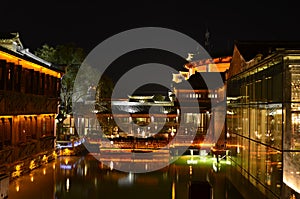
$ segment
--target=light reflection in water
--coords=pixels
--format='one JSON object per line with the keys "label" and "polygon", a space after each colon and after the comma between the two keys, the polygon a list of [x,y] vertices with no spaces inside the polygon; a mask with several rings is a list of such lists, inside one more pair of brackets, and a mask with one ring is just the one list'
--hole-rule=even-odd
{"label": "light reflection in water", "polygon": [[19,192],[20,188],[20,187],[17,183],[16,188],[16,192]]}
{"label": "light reflection in water", "polygon": [[87,171],[88,169],[86,164],[84,167],[84,175],[85,177],[87,175]]}
{"label": "light reflection in water", "polygon": [[[30,175],[24,175],[20,177],[14,182],[10,183],[9,198],[16,199],[29,199],[36,198],[51,199],[55,198],[60,199],[105,198],[113,199],[116,198],[131,198],[156,199],[177,198],[188,199],[188,184],[193,180],[214,182],[224,181],[224,176],[222,170],[217,173],[213,172],[212,165],[206,162],[201,165],[186,165],[186,160],[182,161],[185,163],[175,163],[160,170],[146,173],[128,173],[119,171],[115,169],[111,170],[111,168],[116,166],[114,161],[112,164],[103,164],[91,155],[84,157],[68,156],[70,157],[59,157],[50,164],[46,164],[45,167],[39,168],[32,171],[32,175],[35,183],[30,183]],[[225,187],[221,187],[220,184],[213,184],[214,190],[219,195],[213,198],[225,199]],[[67,165],[61,168],[60,165],[65,165],[66,161],[71,169],[67,169]],[[149,167],[149,162],[143,166]],[[224,195],[224,198],[220,197],[220,193]]]}
{"label": "light reflection in water", "polygon": [[172,185],[172,199],[175,199],[175,182],[173,182]]}
{"label": "light reflection in water", "polygon": [[70,182],[69,178],[67,178],[66,183],[66,187],[67,193],[69,191],[70,187]]}

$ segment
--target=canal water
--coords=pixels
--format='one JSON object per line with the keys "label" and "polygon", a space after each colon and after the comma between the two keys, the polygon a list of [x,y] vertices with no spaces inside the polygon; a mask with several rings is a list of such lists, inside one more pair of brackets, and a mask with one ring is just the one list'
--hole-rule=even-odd
{"label": "canal water", "polygon": [[107,166],[90,154],[83,156],[62,156],[32,171],[31,173],[25,174],[10,182],[9,189],[9,199],[97,199],[128,199],[188,199],[201,198],[206,199],[205,193],[211,194],[214,199],[243,199],[239,193],[230,183],[225,177],[226,171],[226,167],[230,166],[226,161],[217,163],[210,157],[199,158],[188,156],[183,156],[171,164],[159,170],[145,173],[129,173],[116,170],[111,166]]}

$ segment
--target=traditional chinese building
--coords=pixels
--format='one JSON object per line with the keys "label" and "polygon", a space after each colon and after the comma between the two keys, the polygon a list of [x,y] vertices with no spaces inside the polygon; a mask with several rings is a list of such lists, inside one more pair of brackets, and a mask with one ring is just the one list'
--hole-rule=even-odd
{"label": "traditional chinese building", "polygon": [[55,117],[57,113],[57,107],[59,94],[61,71],[56,68],[50,63],[45,61],[31,53],[28,49],[24,48],[20,40],[18,33],[12,33],[8,34],[0,34],[0,161],[1,171],[8,169],[15,169],[15,164],[19,164],[19,168],[25,170],[36,165],[35,161],[41,160],[43,156],[53,152],[54,148],[55,130]]}
{"label": "traditional chinese building", "polygon": [[[173,74],[173,81],[174,93],[180,100],[182,102],[180,107],[183,117],[184,123],[194,123],[197,127],[196,131],[197,131],[196,141],[199,136],[200,138],[200,142],[209,137],[209,141],[207,140],[212,146],[218,142],[224,143],[224,131],[223,127],[224,121],[218,121],[219,119],[224,120],[224,117],[218,117],[218,115],[225,111],[226,93],[226,75],[230,65],[232,56],[219,56],[221,57],[199,60],[195,60],[188,62],[178,74]],[[187,130],[191,132],[196,130]],[[221,131],[222,135],[219,135]]]}
{"label": "traditional chinese building", "polygon": [[[196,131],[196,136],[195,141],[199,144],[207,144],[213,146],[218,143],[224,144],[224,131],[223,127],[225,118],[226,94],[225,78],[226,72],[196,72],[190,76],[188,80],[185,80],[180,83],[174,84],[174,93],[176,97],[180,99],[180,108],[183,121],[181,122],[184,124],[194,124],[198,129],[187,129],[187,131],[194,132]],[[223,116],[219,116],[223,111]]]}
{"label": "traditional chinese building", "polygon": [[[77,119],[78,128],[77,130],[79,135],[87,135],[93,131],[99,131],[101,127],[103,133],[110,136],[115,134],[120,133],[125,136],[129,135],[133,135],[143,137],[148,137],[152,135],[151,132],[157,130],[156,126],[160,126],[160,123],[171,122],[175,122],[178,118],[177,108],[172,100],[167,96],[160,95],[158,98],[154,95],[133,95],[128,97],[128,99],[116,99],[111,101],[112,110],[101,112],[103,111],[96,110],[93,112],[84,114],[84,110],[80,112],[83,113],[82,117],[79,115]],[[90,114],[97,114],[97,119],[101,122],[94,121],[96,118],[89,117]],[[118,124],[119,125],[117,130],[112,129]],[[86,101],[85,107],[89,106]],[[151,123],[150,127],[147,125]],[[100,124],[102,125],[100,128]]]}
{"label": "traditional chinese building", "polygon": [[179,83],[184,79],[186,80],[190,78],[190,76],[191,76],[197,72],[218,72],[223,73],[229,69],[232,57],[233,56],[226,55],[228,56],[221,56],[213,58],[207,59],[194,60],[189,62],[185,64],[182,70],[180,70],[178,74],[173,74],[173,82],[178,83]]}

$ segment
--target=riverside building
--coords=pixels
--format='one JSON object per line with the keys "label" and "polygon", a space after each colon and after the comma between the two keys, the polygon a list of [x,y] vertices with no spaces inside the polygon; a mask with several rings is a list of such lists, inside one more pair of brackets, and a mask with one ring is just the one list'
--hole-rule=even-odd
{"label": "riverside building", "polygon": [[23,171],[31,169],[38,165],[39,161],[46,161],[48,156],[52,154],[54,150],[55,132],[55,119],[59,97],[61,71],[54,67],[50,63],[45,61],[31,53],[28,49],[24,48],[20,40],[18,33],[0,34],[0,172],[9,172],[18,175]]}

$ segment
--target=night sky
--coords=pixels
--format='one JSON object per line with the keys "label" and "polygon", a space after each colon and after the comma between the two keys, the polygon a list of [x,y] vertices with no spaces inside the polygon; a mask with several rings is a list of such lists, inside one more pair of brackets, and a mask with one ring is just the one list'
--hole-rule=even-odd
{"label": "night sky", "polygon": [[[134,28],[150,26],[169,28],[183,33],[191,37],[204,46],[205,33],[207,29],[210,33],[210,42],[212,49],[212,54],[219,56],[232,54],[234,40],[263,40],[300,41],[299,14],[298,6],[292,1],[271,2],[259,0],[247,1],[219,1],[213,0],[197,1],[172,1],[168,0],[162,1],[149,1],[136,2],[128,1],[112,1],[92,3],[88,1],[41,1],[38,3],[31,3],[24,1],[17,3],[13,1],[4,3],[2,1],[0,14],[1,20],[1,32],[19,32],[21,40],[25,48],[29,48],[32,53],[44,44],[53,46],[72,42],[84,49],[87,54],[95,47],[106,39],[120,32]],[[115,81],[132,66],[145,63],[158,56],[152,52],[145,52],[145,56],[127,56],[127,59],[120,59],[115,61],[115,63],[122,63],[122,68],[118,67],[119,76],[114,75]],[[176,68],[181,68],[183,60],[179,60],[172,55],[169,61],[164,59],[163,64],[177,65]],[[135,61],[135,57],[140,57],[141,61]],[[175,60],[176,64],[170,63]]]}
{"label": "night sky", "polygon": [[[40,1],[32,1],[35,3],[30,3],[30,1],[21,1],[8,0],[0,2],[0,32],[19,32],[21,40],[25,48],[29,48],[32,53],[44,44],[48,44],[52,46],[73,42],[79,47],[83,48],[87,53],[104,40],[120,32],[134,28],[151,26],[169,28],[179,31],[193,38],[204,46],[204,38],[207,29],[210,33],[210,42],[212,46],[212,52],[218,54],[231,55],[234,40],[255,40],[300,41],[300,10],[296,1],[287,0],[283,1],[279,1],[253,0],[249,1],[223,0],[207,0],[189,1],[163,0],[155,1],[151,0],[137,1],[84,1],[80,0],[70,1],[66,0]],[[131,66],[142,64],[141,61],[132,64],[136,56],[132,56],[132,58],[127,59],[127,67],[119,68],[120,75],[125,72]],[[157,58],[153,52],[148,53],[148,58],[144,62]],[[116,63],[122,63],[122,60],[117,60]],[[113,75],[117,79],[119,75]],[[173,57],[169,60],[175,60]]]}
{"label": "night sky", "polygon": [[50,45],[54,45],[72,42],[83,48],[88,52],[105,39],[118,33],[129,29],[146,26],[155,26],[169,28],[179,31],[197,40],[200,44],[204,44],[204,35],[207,28],[210,33],[210,40],[213,52],[231,53],[232,45],[234,40],[300,40],[299,20],[300,18],[298,7],[291,1],[274,1],[270,2],[266,1],[219,1],[213,0],[197,1],[172,1],[168,0],[162,1],[156,1],[136,1],[139,3],[134,3],[131,1],[109,1],[102,3],[104,1],[95,1],[98,3],[87,3],[88,1],[39,1],[39,3],[30,3],[29,1],[1,3],[1,32],[19,32],[23,45],[32,51],[46,43]]}

